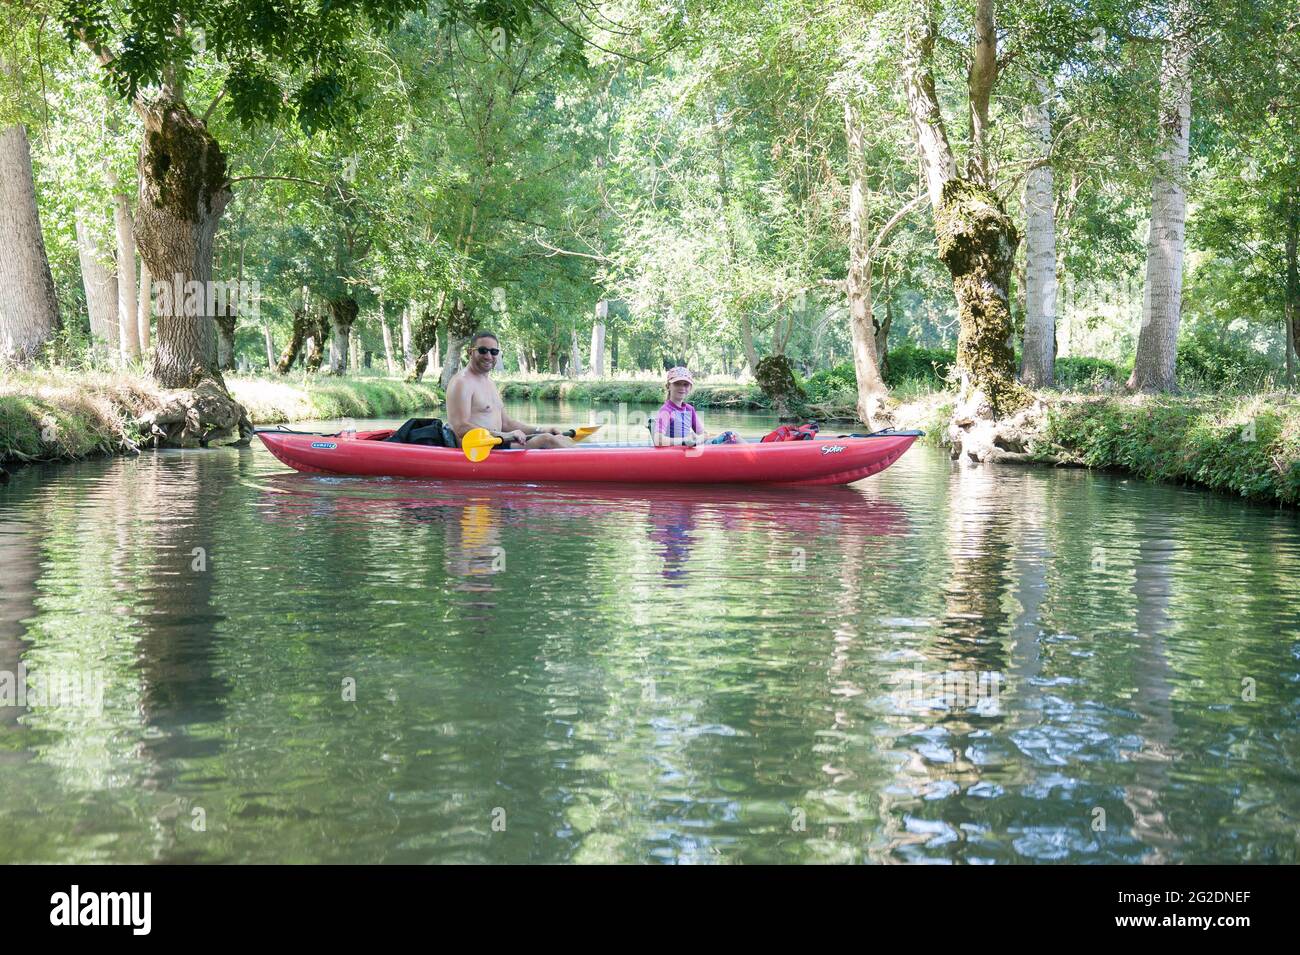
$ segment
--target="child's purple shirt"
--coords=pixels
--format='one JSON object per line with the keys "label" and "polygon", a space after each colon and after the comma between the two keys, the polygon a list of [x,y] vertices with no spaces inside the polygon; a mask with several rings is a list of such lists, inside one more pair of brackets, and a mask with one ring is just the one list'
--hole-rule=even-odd
{"label": "child's purple shirt", "polygon": [[694,406],[690,404],[676,405],[670,400],[666,400],[657,413],[655,431],[669,438],[684,438],[691,433],[702,433],[702,429]]}

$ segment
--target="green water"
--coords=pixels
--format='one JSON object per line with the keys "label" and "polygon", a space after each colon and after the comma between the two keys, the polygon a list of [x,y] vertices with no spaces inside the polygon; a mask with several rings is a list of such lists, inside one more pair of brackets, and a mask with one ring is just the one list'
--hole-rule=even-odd
{"label": "green water", "polygon": [[[0,709],[0,862],[455,862],[1296,862],[1300,813],[1300,530],[1295,515],[1195,491],[1073,471],[957,468],[937,451],[917,445],[892,469],[853,487],[797,490],[489,486],[296,475],[261,449],[171,452],[24,470],[0,490],[0,692],[20,667],[66,692]],[[705,413],[706,426],[759,434],[771,425],[759,417]]]}

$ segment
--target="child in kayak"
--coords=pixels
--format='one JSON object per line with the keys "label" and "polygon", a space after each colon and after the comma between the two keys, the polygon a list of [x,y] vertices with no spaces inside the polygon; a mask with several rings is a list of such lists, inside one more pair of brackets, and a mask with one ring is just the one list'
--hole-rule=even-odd
{"label": "child in kayak", "polygon": [[657,413],[652,428],[652,439],[655,446],[687,445],[692,446],[702,443],[718,444],[737,443],[741,440],[733,431],[727,431],[713,437],[703,430],[694,406],[685,402],[693,387],[693,377],[687,368],[679,366],[670,369],[667,375],[667,399]]}

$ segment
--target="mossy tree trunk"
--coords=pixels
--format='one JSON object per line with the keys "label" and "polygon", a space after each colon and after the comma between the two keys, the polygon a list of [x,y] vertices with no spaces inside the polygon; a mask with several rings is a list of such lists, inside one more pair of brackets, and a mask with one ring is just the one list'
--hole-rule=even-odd
{"label": "mossy tree trunk", "polygon": [[304,364],[306,371],[314,373],[319,371],[322,363],[326,345],[329,335],[329,319],[321,309],[316,314],[312,315],[308,323],[309,340],[307,353]]}
{"label": "mossy tree trunk", "polygon": [[1015,225],[990,191],[964,178],[947,181],[935,219],[939,256],[952,276],[959,317],[958,361],[964,397],[980,392],[995,418],[1015,410],[1024,404],[1025,394],[1015,381],[1012,320],[1008,297],[1011,271],[1019,236]]}
{"label": "mossy tree trunk", "polygon": [[359,306],[355,299],[350,296],[329,300],[329,319],[331,328],[329,372],[334,375],[343,375],[349,368],[348,359],[352,329],[359,312]]}
{"label": "mossy tree trunk", "polygon": [[[1011,267],[1020,235],[993,193],[987,152],[991,126],[989,104],[998,73],[993,0],[977,0],[975,7],[975,43],[968,78],[968,98],[972,129],[972,144],[965,177],[959,174],[937,95],[931,64],[937,32],[931,8],[927,5],[910,25],[905,39],[904,86],[932,206],[940,257],[951,275],[960,318],[957,360],[962,379],[955,424],[965,430],[976,417],[987,423],[1022,406],[1028,395],[1016,384],[1009,298]],[[982,460],[989,448],[982,447],[971,455]],[[989,427],[983,437],[992,439]]]}
{"label": "mossy tree trunk", "polygon": [[181,100],[164,98],[138,107],[145,125],[139,163],[139,197],[136,236],[141,255],[153,279],[184,290],[184,301],[158,302],[157,329],[153,376],[165,387],[189,389],[205,378],[213,378],[224,388],[217,365],[217,349],[212,297],[206,293],[212,279],[213,241],[222,214],[232,196],[223,151],[199,118],[195,117]]}
{"label": "mossy tree trunk", "polygon": [[276,368],[279,374],[283,375],[288,374],[297,358],[309,333],[308,328],[308,316],[305,303],[294,311],[290,338],[279,358]]}
{"label": "mossy tree trunk", "polygon": [[438,328],[441,323],[446,296],[445,292],[440,294],[435,307],[426,306],[419,311],[410,331],[409,341],[404,342],[408,350],[408,381],[419,382],[427,371],[431,354],[437,343]]}

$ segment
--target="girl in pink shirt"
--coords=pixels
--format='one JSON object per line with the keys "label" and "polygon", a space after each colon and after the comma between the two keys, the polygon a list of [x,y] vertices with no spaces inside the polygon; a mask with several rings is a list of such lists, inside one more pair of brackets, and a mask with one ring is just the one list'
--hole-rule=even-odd
{"label": "girl in pink shirt", "polygon": [[711,439],[709,433],[703,430],[694,406],[687,403],[685,399],[693,388],[693,377],[687,368],[679,366],[670,370],[667,375],[667,399],[657,413],[652,430],[652,439],[655,446],[676,445],[693,446],[700,443],[735,443],[739,440],[733,432],[725,432]]}

